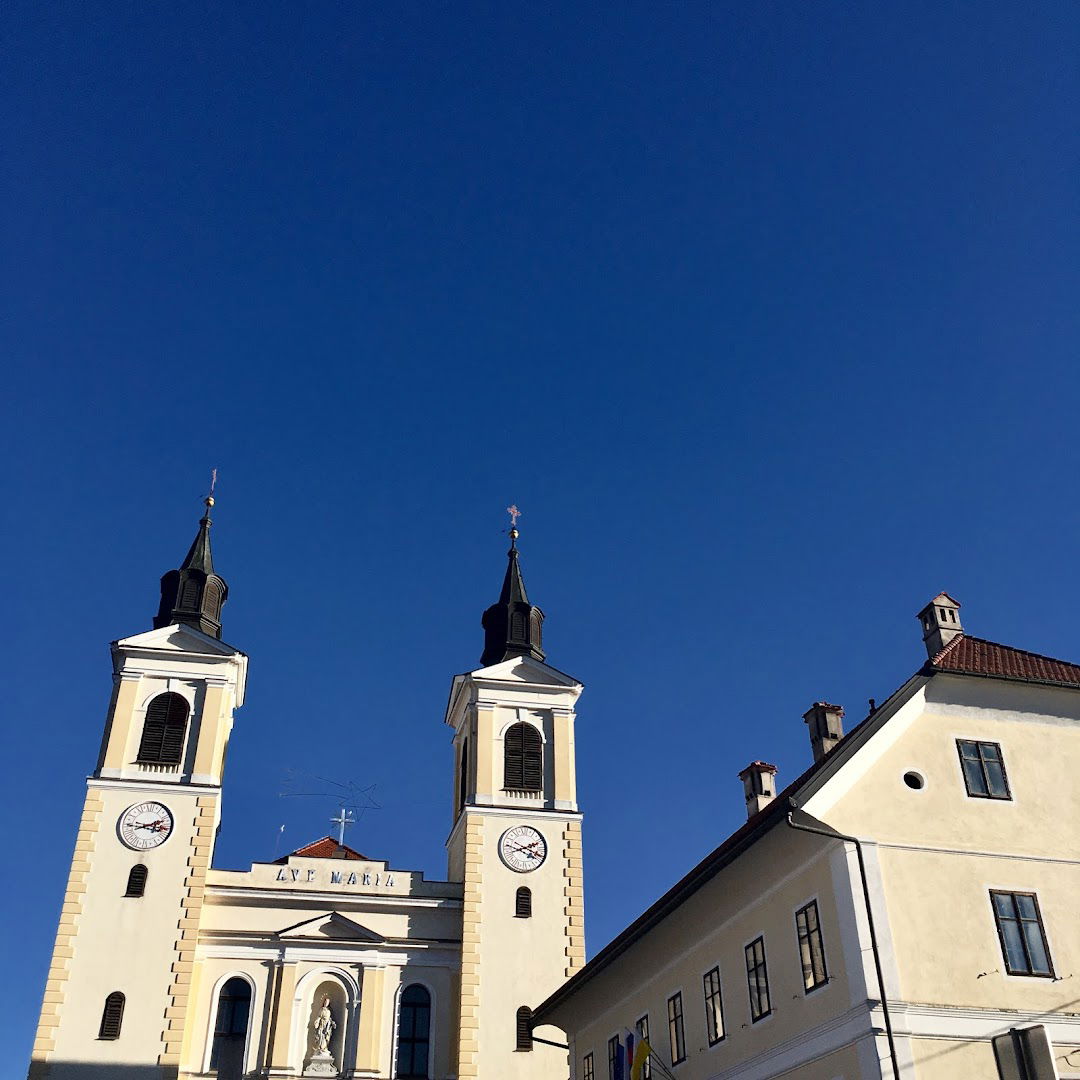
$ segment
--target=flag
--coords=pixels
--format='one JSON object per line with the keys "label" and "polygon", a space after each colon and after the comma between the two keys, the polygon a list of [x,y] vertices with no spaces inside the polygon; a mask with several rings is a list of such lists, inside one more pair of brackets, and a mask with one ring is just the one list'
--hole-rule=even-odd
{"label": "flag", "polygon": [[643,1036],[637,1044],[630,1070],[630,1080],[642,1080],[644,1065],[652,1052],[648,1042]]}

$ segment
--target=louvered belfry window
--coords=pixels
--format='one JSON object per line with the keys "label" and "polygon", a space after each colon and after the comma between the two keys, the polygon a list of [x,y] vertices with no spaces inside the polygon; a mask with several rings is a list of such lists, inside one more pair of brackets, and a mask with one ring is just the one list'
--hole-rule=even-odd
{"label": "louvered belfry window", "polygon": [[504,789],[513,790],[542,791],[543,756],[541,735],[536,728],[524,722],[520,722],[513,725],[507,730],[504,741]]}
{"label": "louvered belfry window", "polygon": [[178,694],[166,693],[153,698],[147,710],[137,758],[138,763],[179,764],[182,756],[189,710],[186,700]]}
{"label": "louvered belfry window", "polygon": [[125,1003],[125,997],[123,993],[117,991],[109,994],[105,1002],[99,1032],[99,1039],[119,1039]]}
{"label": "louvered belfry window", "polygon": [[529,1051],[533,1050],[532,1025],[532,1011],[528,1006],[523,1006],[517,1010],[516,1019],[516,1051]]}
{"label": "louvered belfry window", "polygon": [[145,889],[148,876],[148,869],[145,865],[137,864],[131,868],[128,878],[126,890],[124,894],[125,897],[141,897],[145,894]]}
{"label": "louvered belfry window", "polygon": [[515,918],[530,918],[532,915],[532,896],[531,891],[527,886],[523,886],[516,889],[515,910]]}

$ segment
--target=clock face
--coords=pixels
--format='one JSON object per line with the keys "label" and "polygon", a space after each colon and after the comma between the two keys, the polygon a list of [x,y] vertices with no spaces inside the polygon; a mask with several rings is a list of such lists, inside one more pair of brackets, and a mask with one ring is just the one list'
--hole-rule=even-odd
{"label": "clock face", "polygon": [[123,843],[130,848],[137,850],[144,850],[154,848],[164,843],[171,834],[173,827],[173,818],[169,810],[159,802],[149,801],[133,805],[123,812],[118,822],[118,832]]}
{"label": "clock face", "polygon": [[508,829],[499,840],[499,852],[502,859],[509,868],[520,873],[534,871],[542,865],[547,855],[546,841],[540,832],[529,826],[518,826]]}

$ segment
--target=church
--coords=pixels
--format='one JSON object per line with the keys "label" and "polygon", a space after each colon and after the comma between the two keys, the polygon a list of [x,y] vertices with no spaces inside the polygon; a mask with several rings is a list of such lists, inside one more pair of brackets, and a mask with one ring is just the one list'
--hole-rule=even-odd
{"label": "church", "polygon": [[224,763],[236,711],[244,704],[248,657],[223,639],[222,612],[229,590],[211,559],[211,496],[187,557],[161,578],[160,606],[151,629],[112,643],[112,688],[98,761],[90,775],[30,1065],[31,1080],[86,1080],[242,1076],[542,1080],[566,1076],[567,1053],[557,1029],[533,1031],[531,1009],[584,966],[581,818],[576,801],[574,723],[581,683],[547,663],[542,646],[543,612],[526,597],[514,528],[500,596],[483,614],[484,649],[477,669],[453,677],[445,719],[453,738],[453,798],[446,881],[368,857],[328,836],[276,860],[232,871],[214,867],[215,840],[221,819]]}

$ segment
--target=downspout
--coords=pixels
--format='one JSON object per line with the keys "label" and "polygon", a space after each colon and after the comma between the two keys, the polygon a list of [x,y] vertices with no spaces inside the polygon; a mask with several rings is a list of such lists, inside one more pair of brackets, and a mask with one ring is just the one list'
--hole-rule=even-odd
{"label": "downspout", "polygon": [[787,824],[793,829],[832,839],[838,839],[855,845],[867,917],[871,944],[894,1080],[901,1080],[897,1054],[884,982],[883,972],[874,921],[861,840],[857,837],[843,834],[829,827],[823,822],[817,822],[820,828],[794,821],[794,813],[799,812],[801,816],[812,821],[818,821],[799,808],[793,799],[788,801],[791,808],[786,817]]}

